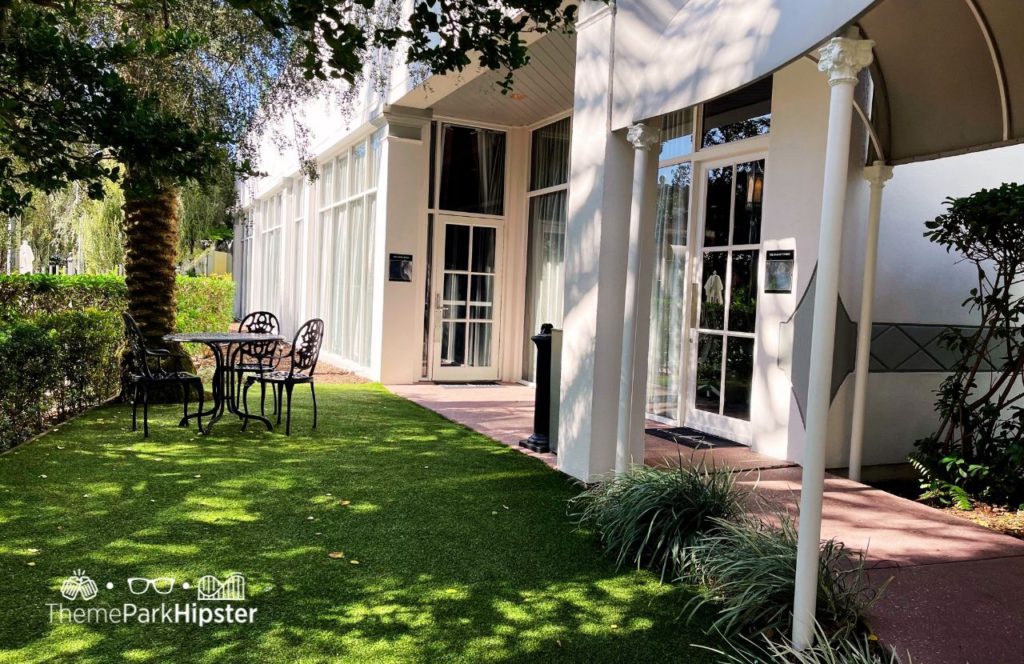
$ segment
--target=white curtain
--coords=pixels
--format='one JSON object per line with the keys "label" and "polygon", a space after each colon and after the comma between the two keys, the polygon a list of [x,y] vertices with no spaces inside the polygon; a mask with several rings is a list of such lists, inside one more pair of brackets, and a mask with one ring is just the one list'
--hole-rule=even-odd
{"label": "white curtain", "polygon": [[538,333],[542,324],[551,322],[557,329],[562,326],[564,307],[564,254],[567,189],[530,198],[526,314],[523,374],[525,380],[533,381],[535,370],[535,346],[529,337]]}

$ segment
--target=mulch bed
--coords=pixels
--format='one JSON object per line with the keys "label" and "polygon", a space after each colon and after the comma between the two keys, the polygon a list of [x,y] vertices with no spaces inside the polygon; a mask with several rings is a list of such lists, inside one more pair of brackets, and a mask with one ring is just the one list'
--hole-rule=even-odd
{"label": "mulch bed", "polygon": [[972,510],[964,510],[954,507],[943,508],[945,512],[952,515],[972,522],[995,531],[1024,540],[1024,511],[991,506],[977,502]]}

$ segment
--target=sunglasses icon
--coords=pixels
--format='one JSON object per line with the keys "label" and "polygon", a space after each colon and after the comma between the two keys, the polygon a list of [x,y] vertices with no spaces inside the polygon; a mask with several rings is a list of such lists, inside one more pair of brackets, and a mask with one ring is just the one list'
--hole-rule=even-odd
{"label": "sunglasses icon", "polygon": [[173,578],[163,577],[153,579],[137,577],[134,577],[127,580],[129,590],[132,594],[139,595],[146,593],[150,588],[158,594],[165,595],[170,593],[173,589],[175,580]]}

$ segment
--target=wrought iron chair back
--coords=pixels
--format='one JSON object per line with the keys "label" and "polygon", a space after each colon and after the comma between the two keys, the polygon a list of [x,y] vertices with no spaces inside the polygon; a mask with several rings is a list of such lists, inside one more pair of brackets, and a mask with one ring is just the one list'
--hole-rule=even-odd
{"label": "wrought iron chair back", "polygon": [[304,372],[311,377],[314,373],[322,343],[324,328],[324,322],[319,318],[309,320],[300,327],[294,338],[291,351],[289,376],[293,376],[297,372]]}
{"label": "wrought iron chair back", "polygon": [[[243,363],[249,362],[249,358],[256,364],[263,364],[270,361],[276,356],[278,348],[278,341],[242,343],[237,351],[236,362]],[[279,320],[273,313],[265,311],[257,311],[247,314],[242,320],[238,328],[242,332],[265,334],[278,334],[280,330]]]}
{"label": "wrought iron chair back", "polygon": [[148,363],[145,337],[137,323],[131,315],[126,312],[122,314],[130,357],[129,363],[131,370],[144,378],[149,379],[154,377]]}

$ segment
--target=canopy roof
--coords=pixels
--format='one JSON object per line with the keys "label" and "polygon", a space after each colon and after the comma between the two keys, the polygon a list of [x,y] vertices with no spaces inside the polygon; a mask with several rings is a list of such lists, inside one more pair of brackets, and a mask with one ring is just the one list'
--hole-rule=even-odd
{"label": "canopy roof", "polygon": [[806,0],[619,0],[617,12],[614,128],[704,102],[756,80],[805,55],[852,23],[858,25],[866,37],[875,41],[875,60],[871,73],[875,88],[872,124],[887,162],[899,163],[988,148],[1024,140],[1024,3],[1013,0],[817,0],[809,4]]}

